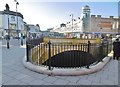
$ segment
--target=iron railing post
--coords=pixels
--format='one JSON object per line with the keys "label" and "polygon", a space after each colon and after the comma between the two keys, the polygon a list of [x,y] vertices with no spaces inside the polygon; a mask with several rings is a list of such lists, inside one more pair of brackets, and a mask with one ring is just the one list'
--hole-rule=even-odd
{"label": "iron railing post", "polygon": [[48,53],[49,65],[48,69],[51,70],[51,42],[49,40],[48,45],[49,49],[48,47]]}
{"label": "iron railing post", "polygon": [[[89,40],[88,43],[88,48],[87,51],[89,55],[90,49],[90,44],[91,44]],[[89,61],[89,57],[87,57],[87,67],[88,69],[90,65]],[[88,56],[88,55],[87,54],[87,56]]]}
{"label": "iron railing post", "polygon": [[108,55],[108,48],[109,42],[107,40],[107,57]]}
{"label": "iron railing post", "polygon": [[103,42],[100,44],[99,51],[99,61],[103,62],[102,57],[103,59],[103,47],[104,43]]}

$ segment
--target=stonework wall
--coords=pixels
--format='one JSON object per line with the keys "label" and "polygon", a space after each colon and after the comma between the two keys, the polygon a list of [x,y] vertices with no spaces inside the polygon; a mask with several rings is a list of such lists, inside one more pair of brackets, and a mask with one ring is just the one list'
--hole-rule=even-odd
{"label": "stonework wall", "polygon": [[100,32],[104,33],[108,32],[111,33],[109,32],[114,33],[112,32],[117,33],[118,31],[118,22],[117,24],[118,20],[114,18],[109,18],[95,17],[91,17],[91,32],[98,32],[102,33]]}

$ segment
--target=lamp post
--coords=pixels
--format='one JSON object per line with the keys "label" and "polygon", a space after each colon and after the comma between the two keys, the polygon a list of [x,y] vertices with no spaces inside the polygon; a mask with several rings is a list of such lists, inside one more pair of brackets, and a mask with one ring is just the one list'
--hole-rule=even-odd
{"label": "lamp post", "polygon": [[16,4],[16,29],[18,37],[18,41],[19,40],[19,36],[18,31],[19,33],[18,26],[18,16],[17,12],[18,10],[17,5],[18,5],[20,4],[16,1],[18,0],[14,0],[14,1]]}
{"label": "lamp post", "polygon": [[9,10],[8,12],[8,16],[7,14],[8,18],[8,35],[10,35],[9,24]]}
{"label": "lamp post", "polygon": [[6,7],[6,8],[8,19],[8,26],[6,38],[7,42],[7,49],[9,49],[9,44],[10,36],[9,23],[9,5],[7,3],[5,7]]}
{"label": "lamp post", "polygon": [[73,34],[73,14],[70,14],[70,15],[72,19],[72,36]]}
{"label": "lamp post", "polygon": [[9,49],[9,45],[10,35],[9,24],[9,10],[8,13],[8,30],[7,41],[7,49]]}
{"label": "lamp post", "polygon": [[118,34],[119,36],[120,33],[120,26],[119,28],[120,24],[120,15],[117,22]]}

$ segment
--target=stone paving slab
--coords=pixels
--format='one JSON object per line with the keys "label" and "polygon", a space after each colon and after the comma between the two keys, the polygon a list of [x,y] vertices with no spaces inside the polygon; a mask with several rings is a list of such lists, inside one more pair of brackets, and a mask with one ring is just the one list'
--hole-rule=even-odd
{"label": "stone paving slab", "polygon": [[76,76],[69,76],[64,80],[70,81],[70,83],[76,83],[80,78]]}
{"label": "stone paving slab", "polygon": [[42,80],[50,83],[53,83],[57,80],[59,79],[53,76],[54,77],[50,76],[49,76],[45,78]]}
{"label": "stone paving slab", "polygon": [[14,79],[14,80],[9,81],[6,83],[4,84],[7,85],[19,85],[21,82],[18,80]]}
{"label": "stone paving slab", "polygon": [[92,83],[96,82],[94,83],[100,83],[100,79],[101,78],[97,77],[90,76],[86,79],[93,82]]}
{"label": "stone paving slab", "polygon": [[[29,70],[23,66],[22,61],[22,60],[25,55],[25,51],[26,53],[25,47],[21,47],[18,40],[11,40],[11,45],[13,45],[13,47],[9,49],[7,49],[1,45],[0,46],[0,50],[2,47],[2,59],[1,58],[0,60],[2,60],[2,68],[3,72],[1,72],[2,76],[2,78],[1,76],[3,82],[1,83],[0,84],[9,85],[35,85],[33,84],[38,85],[110,85],[117,85],[118,83],[118,61],[114,60],[112,60],[100,71],[96,73],[87,75],[79,76],[50,76],[42,74],[37,73],[30,70]],[[3,41],[3,46],[5,43],[5,41]]]}
{"label": "stone paving slab", "polygon": [[36,73],[29,76],[31,76],[38,79],[42,79],[41,80],[49,76],[47,75],[40,74],[35,72]]}
{"label": "stone paving slab", "polygon": [[92,81],[87,79],[88,80],[81,79],[75,84],[80,85],[92,85]]}
{"label": "stone paving slab", "polygon": [[67,85],[69,82],[70,84],[70,82],[66,80],[59,79],[57,80],[52,84],[57,85]]}
{"label": "stone paving slab", "polygon": [[36,80],[36,78],[29,76],[27,76],[21,79],[20,80],[20,81],[28,84],[35,80]]}
{"label": "stone paving slab", "polygon": [[48,83],[44,81],[40,79],[37,79],[29,83],[29,85],[43,85],[45,83],[43,82]]}
{"label": "stone paving slab", "polygon": [[12,77],[10,77],[6,75],[2,74],[2,83],[4,84],[12,80],[14,80],[14,78]]}

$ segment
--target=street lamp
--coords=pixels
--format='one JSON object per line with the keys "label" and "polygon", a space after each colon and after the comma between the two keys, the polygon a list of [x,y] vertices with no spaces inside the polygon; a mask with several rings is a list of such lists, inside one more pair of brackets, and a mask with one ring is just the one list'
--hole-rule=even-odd
{"label": "street lamp", "polygon": [[16,29],[18,37],[18,41],[19,40],[19,36],[18,31],[19,33],[18,28],[18,16],[17,12],[18,10],[17,5],[19,5],[19,2],[18,4],[17,0],[14,0],[14,2],[16,2],[16,21],[17,21],[16,25]]}
{"label": "street lamp", "polygon": [[8,18],[8,35],[10,35],[9,24],[9,10],[8,12],[8,16],[7,14]]}
{"label": "street lamp", "polygon": [[6,38],[7,42],[7,49],[9,49],[9,44],[10,36],[9,23],[9,5],[7,3],[6,6],[5,6],[8,13],[7,12],[8,16],[7,14],[8,18],[8,26]]}
{"label": "street lamp", "polygon": [[9,49],[9,45],[10,35],[9,24],[9,10],[8,13],[8,31],[7,42],[7,49]]}
{"label": "street lamp", "polygon": [[120,24],[120,15],[117,22],[118,34],[120,34],[120,26],[119,28]]}
{"label": "street lamp", "polygon": [[70,15],[72,19],[72,34],[73,32],[73,14],[70,14]]}

